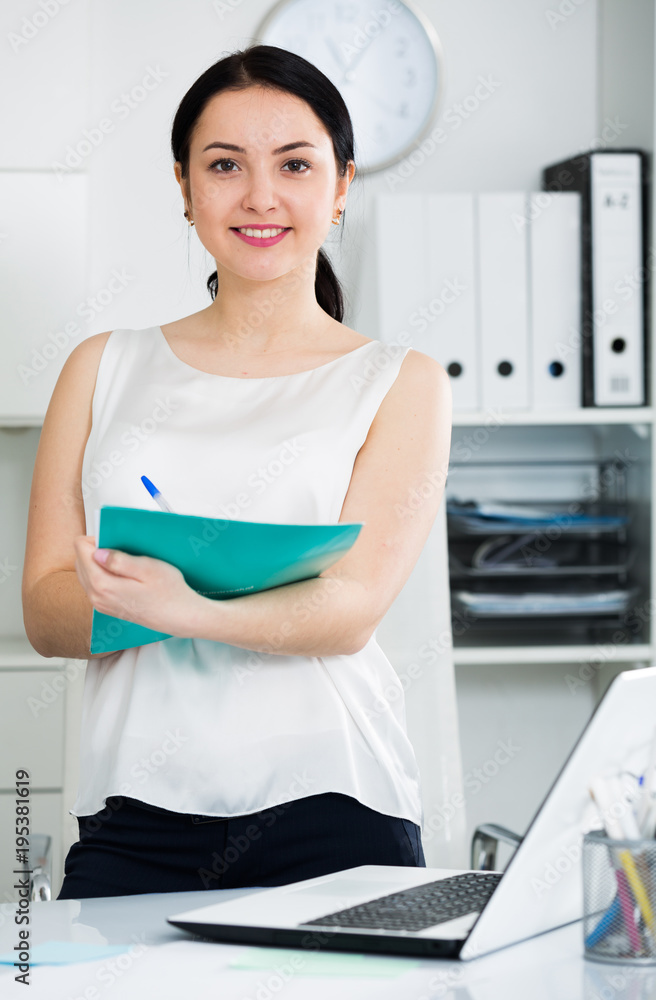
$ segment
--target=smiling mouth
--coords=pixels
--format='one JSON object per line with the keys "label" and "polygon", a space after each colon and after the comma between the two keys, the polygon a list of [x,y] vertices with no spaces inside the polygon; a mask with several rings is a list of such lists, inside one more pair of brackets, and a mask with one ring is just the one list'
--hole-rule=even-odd
{"label": "smiling mouth", "polygon": [[244,227],[240,228],[236,227],[230,227],[235,231],[250,237],[261,238],[271,238],[281,234],[283,232],[288,231],[292,227],[270,227],[259,229],[248,227]]}

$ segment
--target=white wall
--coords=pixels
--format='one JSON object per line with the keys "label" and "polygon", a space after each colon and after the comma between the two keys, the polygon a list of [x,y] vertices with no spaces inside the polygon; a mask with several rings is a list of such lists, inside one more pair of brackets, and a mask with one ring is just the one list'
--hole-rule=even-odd
{"label": "white wall", "polygon": [[[10,47],[0,65],[0,105],[7,141],[0,152],[0,182],[4,170],[51,170],[73,144],[108,117],[114,126],[78,167],[89,175],[88,212],[89,241],[87,287],[66,289],[73,319],[77,317],[83,336],[122,326],[136,328],[170,321],[209,304],[204,282],[214,267],[187,226],[169,148],[170,125],[179,101],[196,76],[225,53],[252,43],[256,26],[272,4],[269,0],[244,0],[221,18],[207,0],[73,0],[15,52]],[[336,246],[334,258],[351,306],[346,322],[368,336],[377,336],[372,299],[372,198],[389,189],[424,191],[526,189],[538,187],[541,167],[590,146],[600,127],[597,75],[597,0],[579,0],[569,15],[555,21],[556,0],[418,0],[440,35],[446,57],[447,84],[438,121],[449,135],[403,182],[394,184],[399,167],[357,180],[351,189],[341,250]],[[464,770],[482,766],[495,752],[499,739],[513,738],[523,752],[471,799],[470,817],[525,825],[590,711],[592,699],[563,701],[563,668],[460,668],[457,673]],[[76,315],[77,304],[105,288],[113,270],[125,275],[126,286],[88,320]],[[472,93],[481,77],[493,81],[493,93],[458,128],[456,106]],[[0,8],[0,33],[20,32],[24,17],[39,8],[12,0]],[[126,114],[122,96],[154,69],[158,82],[144,100]],[[50,265],[34,245],[33,294],[39,295],[39,273]],[[52,329],[48,302],[43,301],[41,339]],[[53,379],[67,352],[63,350],[48,373]],[[12,332],[12,336],[35,337],[33,327]]]}
{"label": "white wall", "polygon": [[616,128],[622,126],[622,145],[651,149],[653,145],[654,125],[654,0],[600,0],[599,13],[599,121],[604,123],[610,120]]}

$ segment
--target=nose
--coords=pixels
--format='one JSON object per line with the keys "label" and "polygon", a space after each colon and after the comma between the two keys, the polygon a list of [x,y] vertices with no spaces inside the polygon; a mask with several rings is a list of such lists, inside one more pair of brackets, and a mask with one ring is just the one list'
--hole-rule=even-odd
{"label": "nose", "polygon": [[263,165],[259,165],[249,170],[242,203],[244,208],[254,211],[261,215],[277,208],[279,204],[279,196],[270,166],[267,168]]}

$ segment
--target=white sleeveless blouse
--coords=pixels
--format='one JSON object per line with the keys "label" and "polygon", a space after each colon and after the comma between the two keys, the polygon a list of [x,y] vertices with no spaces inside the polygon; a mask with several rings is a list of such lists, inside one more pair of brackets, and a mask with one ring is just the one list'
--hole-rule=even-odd
{"label": "white sleeveless blouse", "polygon": [[[79,791],[71,813],[81,817],[103,809],[107,795],[125,795],[175,812],[226,817],[252,813],[298,798],[331,791],[348,794],[378,812],[423,824],[418,765],[407,735],[403,686],[374,636],[356,654],[316,656],[268,654],[205,639],[172,638],[88,660],[83,694]],[[91,431],[85,448],[82,473],[87,535],[95,535],[94,510],[103,504],[155,509],[139,477],[150,477],[177,513],[275,523],[338,524],[357,453],[364,443],[378,407],[395,380],[409,348],[372,341],[316,369],[287,375],[251,379],[203,373],[176,357],[158,326],[142,330],[116,329],[110,334],[102,354],[93,398]]]}

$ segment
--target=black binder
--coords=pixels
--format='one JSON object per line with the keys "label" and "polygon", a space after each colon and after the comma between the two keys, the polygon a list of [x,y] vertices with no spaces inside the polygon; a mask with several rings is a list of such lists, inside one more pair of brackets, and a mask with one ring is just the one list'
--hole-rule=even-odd
{"label": "black binder", "polygon": [[[649,157],[644,150],[633,148],[592,150],[543,168],[542,185],[544,191],[578,191],[581,195],[581,277],[582,283],[580,345],[582,354],[582,397],[584,406],[638,406],[647,404],[648,394],[649,267],[647,262],[649,205]],[[628,190],[622,192],[619,186],[615,195],[609,189],[603,198],[603,206],[616,212],[636,212],[640,240],[638,275],[627,282],[621,277],[616,284],[617,294],[600,296],[594,280],[603,256],[614,253],[616,241],[593,231],[593,169],[598,169],[601,161],[597,160],[593,166],[592,157],[603,157],[604,166],[612,165],[610,158],[618,154],[637,154],[639,165],[639,206]],[[630,307],[626,306],[629,287],[637,297]],[[606,273],[616,263],[608,262]],[[629,270],[632,276],[636,269],[633,265]]]}

